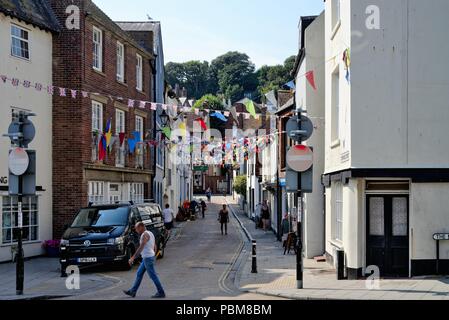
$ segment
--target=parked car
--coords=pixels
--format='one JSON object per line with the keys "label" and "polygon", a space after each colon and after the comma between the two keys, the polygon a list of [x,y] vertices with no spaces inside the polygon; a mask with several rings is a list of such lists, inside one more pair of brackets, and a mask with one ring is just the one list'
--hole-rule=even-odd
{"label": "parked car", "polygon": [[86,265],[111,263],[121,265],[124,269],[129,270],[128,261],[139,246],[140,238],[134,227],[136,223],[142,221],[155,236],[158,258],[163,258],[168,237],[168,233],[164,226],[161,208],[157,204],[149,203],[135,205],[129,202],[128,204],[94,205],[80,209],[70,226],[68,226],[61,240],[60,253],[61,272],[64,276],[67,265],[74,265],[82,266]]}

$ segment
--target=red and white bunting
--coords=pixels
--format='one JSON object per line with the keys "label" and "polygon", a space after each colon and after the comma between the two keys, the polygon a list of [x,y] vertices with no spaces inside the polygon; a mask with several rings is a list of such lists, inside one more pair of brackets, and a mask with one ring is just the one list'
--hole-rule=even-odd
{"label": "red and white bunting", "polygon": [[146,102],[144,101],[140,101],[139,106],[140,109],[145,109],[146,107]]}
{"label": "red and white bunting", "polygon": [[74,99],[78,98],[77,97],[77,90],[70,89],[72,90],[70,90],[71,93],[71,97]]}
{"label": "red and white bunting", "polygon": [[128,107],[130,108],[134,108],[135,100],[131,99],[128,99]]}
{"label": "red and white bunting", "polygon": [[157,104],[155,103],[151,103],[150,107],[151,105],[151,110],[156,111],[157,109]]}

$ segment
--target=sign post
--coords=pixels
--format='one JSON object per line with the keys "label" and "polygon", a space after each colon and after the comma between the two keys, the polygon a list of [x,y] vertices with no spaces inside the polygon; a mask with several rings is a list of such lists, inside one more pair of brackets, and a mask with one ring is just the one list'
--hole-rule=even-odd
{"label": "sign post", "polygon": [[[27,181],[26,189],[32,191],[28,193],[35,193],[35,155],[34,151],[25,150],[35,137],[35,127],[28,117],[36,115],[24,110],[16,111],[13,107],[12,118],[12,122],[8,130],[8,134],[4,135],[10,138],[13,147],[9,155],[9,196],[17,196],[18,200],[18,216],[17,251],[15,259],[16,263],[16,295],[23,295],[24,285],[24,262],[23,239],[23,206],[24,184],[24,176],[32,166],[32,171],[30,175],[32,179]],[[34,157],[29,157],[31,153]],[[13,181],[17,182],[16,186]],[[14,234],[11,236],[14,238]]]}
{"label": "sign post", "polygon": [[[298,187],[297,191],[298,199],[298,206],[297,239],[297,255],[296,259],[297,277],[297,289],[303,289],[303,267],[304,269],[303,256],[304,218],[303,201],[303,194],[312,191],[313,179],[313,174],[309,174],[313,166],[313,150],[307,146],[301,144],[312,136],[314,129],[312,121],[302,113],[306,113],[301,109],[297,109],[296,112],[297,115],[293,117],[287,122],[286,129],[289,138],[299,143],[293,146],[287,153],[287,162],[289,169],[297,172]],[[307,188],[303,190],[303,185],[307,185]],[[294,179],[295,175],[289,175]]]}

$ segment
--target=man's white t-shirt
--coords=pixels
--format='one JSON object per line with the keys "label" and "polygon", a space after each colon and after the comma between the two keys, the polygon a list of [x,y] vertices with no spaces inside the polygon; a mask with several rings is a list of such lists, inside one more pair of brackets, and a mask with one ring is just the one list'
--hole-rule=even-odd
{"label": "man's white t-shirt", "polygon": [[173,220],[173,210],[169,208],[167,208],[163,210],[164,222],[167,223],[171,223]]}
{"label": "man's white t-shirt", "polygon": [[140,242],[141,243],[142,243],[144,238],[144,235],[147,234],[149,235],[149,240],[144,247],[144,248],[141,253],[142,258],[144,259],[148,258],[155,257],[155,250],[154,252],[155,244],[155,238],[152,232],[148,231],[146,231],[141,235]]}

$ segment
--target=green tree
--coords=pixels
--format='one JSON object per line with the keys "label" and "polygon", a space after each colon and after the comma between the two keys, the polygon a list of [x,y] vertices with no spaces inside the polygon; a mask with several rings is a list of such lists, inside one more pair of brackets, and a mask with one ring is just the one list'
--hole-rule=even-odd
{"label": "green tree", "polygon": [[246,197],[247,187],[247,177],[242,175],[243,176],[237,176],[234,181],[234,191],[243,196],[244,197]]}
{"label": "green tree", "polygon": [[209,63],[205,61],[204,62],[196,61],[190,61],[183,63],[175,63],[171,62],[166,65],[165,69],[167,82],[174,88],[178,83],[180,87],[185,87],[189,96],[190,97],[197,99],[210,92]]}
{"label": "green tree", "polygon": [[223,94],[228,99],[229,97],[232,101],[236,101],[242,99],[245,93],[251,93],[255,91],[257,87],[257,79],[255,76],[255,65],[250,60],[249,56],[243,53],[237,52],[228,52],[212,61],[210,68],[210,77],[212,82],[218,83],[219,93]]}
{"label": "green tree", "polygon": [[206,94],[195,102],[194,107],[201,110],[205,109],[218,110],[224,110],[223,99],[217,96],[210,94]]}
{"label": "green tree", "polygon": [[280,88],[285,84],[292,80],[291,71],[293,70],[296,58],[296,56],[292,56],[285,60],[284,65],[268,66],[266,65],[261,67],[257,72],[258,90],[260,94],[264,94],[272,90],[276,90]]}

